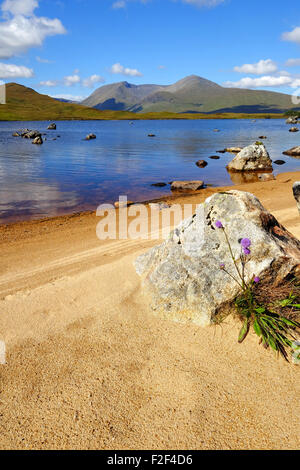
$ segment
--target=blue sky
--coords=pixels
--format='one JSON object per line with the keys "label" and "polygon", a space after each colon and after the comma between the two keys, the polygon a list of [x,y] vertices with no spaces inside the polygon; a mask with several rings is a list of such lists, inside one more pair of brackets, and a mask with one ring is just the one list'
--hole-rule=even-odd
{"label": "blue sky", "polygon": [[169,84],[191,74],[199,75],[226,86],[234,86],[292,93],[300,87],[300,8],[297,2],[283,2],[271,0],[65,0],[0,0],[1,15],[0,24],[0,78],[5,82],[15,81],[34,88],[40,92],[54,96],[85,97],[102,84],[126,80],[136,84],[146,83]]}

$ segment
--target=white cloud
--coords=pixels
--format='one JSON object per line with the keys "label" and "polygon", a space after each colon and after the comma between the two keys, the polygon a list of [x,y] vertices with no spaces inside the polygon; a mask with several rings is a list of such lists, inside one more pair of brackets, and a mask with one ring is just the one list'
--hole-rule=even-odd
{"label": "white cloud", "polygon": [[183,3],[185,3],[197,6],[198,7],[214,7],[224,2],[226,0],[183,0]]}
{"label": "white cloud", "polygon": [[66,30],[59,19],[51,19],[44,17],[38,17],[34,15],[34,10],[38,5],[38,0],[5,0],[1,7],[4,14],[4,20],[0,22],[0,58],[7,59],[24,52],[33,47],[41,46],[46,37],[61,34],[65,34]]}
{"label": "white cloud", "polygon": [[300,59],[288,59],[285,64],[285,66],[290,67],[296,66],[300,66]]}
{"label": "white cloud", "polygon": [[20,66],[12,64],[10,64],[0,63],[0,77],[3,78],[10,78],[21,77],[28,78],[33,77],[34,73],[33,70],[28,68],[24,66]]}
{"label": "white cloud", "polygon": [[72,74],[74,75],[66,76],[64,78],[64,85],[69,87],[77,84],[81,82],[81,79],[79,75],[77,74]]}
{"label": "white cloud", "polygon": [[105,82],[104,78],[98,75],[94,74],[87,78],[82,81],[83,86],[86,87],[93,88],[96,84],[100,83],[104,83]]}
{"label": "white cloud", "polygon": [[112,8],[115,9],[122,9],[126,7],[126,2],[123,0],[118,0],[120,1],[116,1],[112,4]]}
{"label": "white cloud", "polygon": [[85,97],[87,96],[79,96],[68,94],[59,94],[55,95],[51,95],[51,97],[55,98],[64,99],[72,101],[80,102],[87,98]]}
{"label": "white cloud", "polygon": [[136,69],[131,69],[123,66],[119,63],[117,63],[113,65],[110,70],[112,74],[120,74],[128,76],[142,76],[142,73]]}
{"label": "white cloud", "polygon": [[259,62],[251,64],[245,64],[241,66],[238,66],[234,67],[234,71],[241,73],[260,75],[276,72],[278,68],[277,67],[276,63],[270,59],[265,59],[267,60],[260,60]]}
{"label": "white cloud", "polygon": [[285,41],[300,43],[300,27],[297,27],[292,30],[293,31],[288,32],[284,32],[282,35],[282,39]]}
{"label": "white cloud", "polygon": [[45,80],[47,81],[43,81],[39,82],[39,86],[52,87],[54,87],[58,85],[59,83],[58,81],[52,80]]}
{"label": "white cloud", "polygon": [[8,12],[12,14],[13,15],[21,15],[30,16],[33,12],[38,6],[38,0],[5,0],[1,8],[3,12]]}
{"label": "white cloud", "polygon": [[286,85],[292,86],[294,81],[290,76],[283,75],[285,76],[264,76],[256,78],[246,77],[236,82],[230,82],[232,81],[225,82],[224,86],[228,87],[241,88],[251,88],[274,87],[278,87]]}

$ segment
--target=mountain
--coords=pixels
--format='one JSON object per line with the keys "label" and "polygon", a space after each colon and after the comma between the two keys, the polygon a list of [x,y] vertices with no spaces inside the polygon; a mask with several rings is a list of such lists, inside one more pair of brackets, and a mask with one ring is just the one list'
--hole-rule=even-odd
{"label": "mountain", "polygon": [[85,100],[81,104],[103,110],[125,110],[137,113],[158,112],[197,113],[281,113],[294,107],[289,95],[275,92],[229,88],[223,87],[213,82],[195,75],[191,75],[169,86],[161,85],[134,85],[127,82],[123,82],[102,86],[96,90]]}
{"label": "mountain", "polygon": [[127,112],[105,111],[100,111],[96,109],[87,107],[79,104],[64,102],[48,96],[40,94],[32,89],[16,83],[8,83],[6,86],[6,98],[7,104],[0,104],[0,120],[39,120],[80,119],[84,120],[99,119],[133,119],[137,115]]}

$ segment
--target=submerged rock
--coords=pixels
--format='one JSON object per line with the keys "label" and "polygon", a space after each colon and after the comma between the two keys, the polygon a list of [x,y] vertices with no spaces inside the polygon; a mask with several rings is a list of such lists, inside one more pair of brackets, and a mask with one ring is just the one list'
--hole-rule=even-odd
{"label": "submerged rock", "polygon": [[171,184],[171,190],[174,191],[196,191],[202,189],[204,185],[204,182],[202,181],[197,180],[195,181],[173,181]]}
{"label": "submerged rock", "polygon": [[246,147],[234,157],[234,159],[228,164],[227,169],[231,171],[272,171],[272,162],[268,153],[264,145],[256,143]]}
{"label": "submerged rock", "polygon": [[167,186],[167,183],[163,182],[157,182],[159,183],[155,183],[151,184],[151,186],[156,187],[163,187]]}
{"label": "submerged rock", "polygon": [[294,183],[293,188],[293,193],[296,200],[299,212],[300,214],[300,181],[298,181]]}
{"label": "submerged rock", "polygon": [[135,262],[136,271],[142,277],[143,285],[151,296],[152,308],[163,317],[182,322],[190,322],[204,326],[212,323],[219,312],[223,313],[232,303],[240,291],[238,284],[219,267],[223,262],[231,275],[236,275],[223,230],[215,228],[215,223],[218,219],[223,223],[234,254],[240,264],[239,258],[241,252],[240,239],[245,237],[251,240],[251,255],[245,269],[246,280],[250,281],[254,275],[263,279],[267,277],[273,285],[280,282],[295,271],[300,262],[300,242],[281,226],[271,214],[267,212],[256,197],[249,193],[233,190],[223,193],[217,193],[207,199],[204,204],[199,205],[195,215],[185,220],[172,232],[164,243],[139,256]]}

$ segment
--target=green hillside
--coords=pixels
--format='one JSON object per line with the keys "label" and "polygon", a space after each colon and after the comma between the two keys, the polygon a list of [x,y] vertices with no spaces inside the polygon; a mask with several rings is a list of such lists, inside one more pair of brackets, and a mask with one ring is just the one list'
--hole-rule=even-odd
{"label": "green hillside", "polygon": [[7,93],[7,104],[0,106],[0,120],[15,121],[30,121],[49,120],[53,121],[62,120],[127,120],[182,119],[206,119],[223,118],[223,119],[246,118],[281,117],[282,115],[266,113],[265,115],[259,114],[234,113],[201,114],[189,113],[182,114],[165,111],[161,112],[135,113],[127,111],[101,110],[77,104],[62,102],[45,95],[40,94],[30,88],[14,83],[10,83],[6,85]]}

